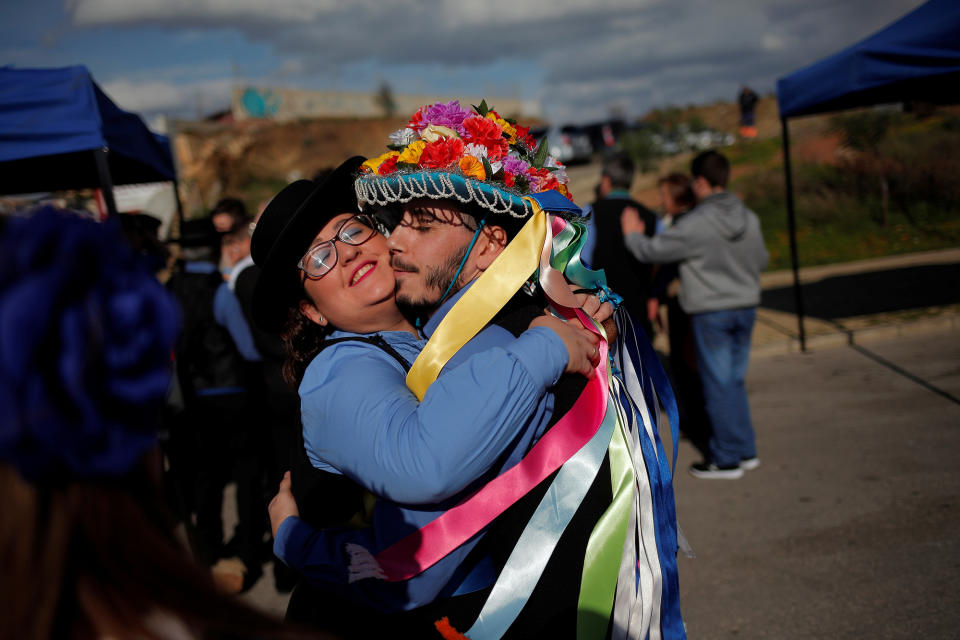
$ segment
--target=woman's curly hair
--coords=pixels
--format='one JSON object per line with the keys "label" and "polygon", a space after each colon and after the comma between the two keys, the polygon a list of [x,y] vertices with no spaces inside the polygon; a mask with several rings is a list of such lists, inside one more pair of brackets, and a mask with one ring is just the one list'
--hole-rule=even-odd
{"label": "woman's curly hair", "polygon": [[300,310],[300,301],[310,302],[304,291],[299,301],[289,308],[287,317],[281,335],[284,344],[285,358],[282,369],[283,378],[286,383],[295,389],[299,386],[307,367],[316,355],[322,350],[324,341],[332,330],[330,327],[321,327],[302,314]]}

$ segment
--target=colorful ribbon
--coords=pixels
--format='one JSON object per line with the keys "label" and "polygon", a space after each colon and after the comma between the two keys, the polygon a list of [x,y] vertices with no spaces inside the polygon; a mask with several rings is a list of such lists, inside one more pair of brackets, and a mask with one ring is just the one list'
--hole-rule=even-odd
{"label": "colorful ribbon", "polygon": [[[513,622],[536,585],[562,533],[582,501],[608,451],[614,498],[592,532],[586,551],[579,601],[578,638],[603,637],[612,611],[616,638],[684,638],[675,581],[676,530],[670,471],[656,428],[662,401],[672,429],[676,465],[676,404],[655,355],[647,342],[636,337],[624,311],[617,314],[623,344],[615,359],[627,380],[606,375],[607,349],[603,342],[601,366],[571,410],[531,450],[519,464],[489,482],[479,492],[376,556],[389,581],[404,580],[423,571],[481,530],[508,507],[554,471],[560,469],[516,545],[469,635],[473,640],[500,637]],[[408,385],[420,399],[450,357],[488,323],[539,266],[538,280],[556,312],[566,318],[577,317],[587,327],[603,335],[603,330],[578,309],[567,280],[592,289],[606,284],[603,272],[590,270],[580,259],[584,228],[554,216],[549,223],[538,203],[531,199],[534,214],[514,240],[445,317],[407,376]]]}

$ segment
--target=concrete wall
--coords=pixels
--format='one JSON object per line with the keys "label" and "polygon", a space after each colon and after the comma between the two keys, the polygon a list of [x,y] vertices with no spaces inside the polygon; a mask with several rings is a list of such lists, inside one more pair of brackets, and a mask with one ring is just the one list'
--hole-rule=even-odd
{"label": "concrete wall", "polygon": [[[237,86],[233,88],[232,105],[233,116],[238,121],[256,118],[287,121],[305,118],[340,117],[367,118],[377,118],[386,116],[383,108],[377,103],[376,93],[336,91],[322,91],[244,86]],[[479,104],[481,97],[394,94],[393,99],[395,106],[394,114],[401,117],[411,115],[422,105],[457,99],[464,105]],[[539,103],[511,98],[486,96],[487,103],[504,116],[522,118],[538,118],[542,115]]]}

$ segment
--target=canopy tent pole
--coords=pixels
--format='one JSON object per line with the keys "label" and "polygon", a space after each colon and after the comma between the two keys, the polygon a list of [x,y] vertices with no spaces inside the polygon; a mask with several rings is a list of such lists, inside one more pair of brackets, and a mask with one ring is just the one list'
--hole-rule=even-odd
{"label": "canopy tent pole", "polygon": [[793,287],[801,353],[806,351],[804,321],[804,309],[799,276],[799,263],[796,236],[796,229],[791,166],[788,123],[787,118],[781,116],[784,161],[787,215],[793,277]]}
{"label": "canopy tent pole", "polygon": [[108,151],[105,146],[93,150],[94,157],[96,162],[100,185],[109,216],[116,217],[118,213],[114,196],[112,179],[109,168],[107,158]]}
{"label": "canopy tent pole", "polygon": [[[185,222],[183,207],[179,190],[179,181],[175,178],[173,182],[174,195],[177,209],[177,220],[178,224],[177,229],[177,237],[179,238],[184,226],[184,220]],[[168,238],[172,235],[168,229]]]}

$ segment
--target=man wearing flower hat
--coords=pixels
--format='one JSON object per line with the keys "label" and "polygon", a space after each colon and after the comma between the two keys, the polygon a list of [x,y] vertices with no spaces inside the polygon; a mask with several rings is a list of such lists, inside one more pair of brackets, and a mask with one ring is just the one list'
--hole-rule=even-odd
{"label": "man wearing flower hat", "polygon": [[[437,337],[468,318],[485,274],[496,272],[493,258],[501,254],[521,225],[544,208],[574,216],[580,210],[567,198],[566,177],[561,165],[536,148],[526,129],[504,119],[483,103],[470,111],[453,102],[424,107],[413,116],[408,127],[392,135],[391,151],[365,163],[356,183],[357,197],[364,206],[402,207],[402,218],[388,241],[396,274],[398,299],[427,320],[422,333],[434,343]],[[553,540],[548,549],[558,548],[552,560],[548,552],[538,573],[542,577],[514,595],[526,602],[538,600],[528,592],[535,587],[548,595],[540,597],[541,605],[502,616],[503,607],[488,602],[479,616],[494,610],[500,619],[494,638],[509,629],[512,635],[571,630],[576,624],[576,597],[585,547],[594,525],[610,501],[609,466],[597,458],[593,472],[583,484],[581,500],[554,537],[564,531],[566,544]],[[544,494],[553,488],[548,476],[510,499],[511,511],[455,547],[467,565],[477,568],[510,566],[509,554]],[[450,612],[455,625],[469,625],[483,602],[470,602],[465,611],[457,594],[490,593],[491,578],[473,573],[454,575],[436,563],[404,575],[405,580],[436,583],[438,598],[412,614],[433,617]],[[283,545],[285,540],[307,541],[308,535],[294,519],[286,519],[278,532],[278,554],[295,567],[318,565],[317,557],[304,555],[305,545]],[[558,393],[551,424],[555,424],[583,388],[583,380],[570,393]],[[495,345],[481,332],[450,359],[451,365],[471,351]],[[528,268],[514,285],[505,285],[497,293],[505,304],[534,268]],[[526,451],[526,447],[506,451],[504,470],[517,466]],[[419,358],[408,376],[408,385],[416,393],[430,383],[417,382]],[[566,565],[568,548],[579,549],[579,563],[573,557],[574,573]],[[376,556],[381,565],[388,565],[391,548]],[[431,546],[429,534],[418,534],[421,548]],[[479,638],[494,632],[474,629],[467,634]],[[493,321],[508,324],[512,321],[502,313]],[[570,611],[571,617],[554,615],[557,609]],[[544,618],[553,618],[559,624],[543,626]],[[454,633],[448,619],[446,633]],[[376,587],[365,580],[364,589]],[[523,197],[532,194],[543,202]]]}

